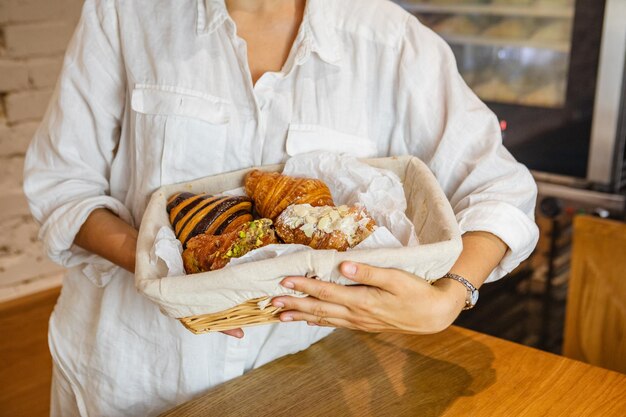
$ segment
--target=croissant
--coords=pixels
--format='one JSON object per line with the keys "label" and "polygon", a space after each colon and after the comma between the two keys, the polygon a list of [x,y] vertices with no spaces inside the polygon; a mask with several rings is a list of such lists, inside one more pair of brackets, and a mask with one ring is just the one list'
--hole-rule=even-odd
{"label": "croissant", "polygon": [[195,194],[187,192],[183,192],[172,195],[168,200],[167,207],[170,221],[177,237],[185,248],[190,238],[204,233],[217,235],[237,229],[241,225],[252,220],[252,200],[246,197],[215,196],[204,194]]}
{"label": "croissant", "polygon": [[358,205],[350,207],[345,205],[337,207],[313,207],[307,204],[290,206],[277,218],[275,226],[277,235],[286,243],[294,243],[307,245],[315,249],[334,249],[340,251],[344,251],[357,245],[370,235],[376,227],[376,223],[368,214],[364,207]]}
{"label": "croissant", "polygon": [[246,175],[245,182],[245,192],[253,199],[257,211],[263,217],[275,220],[284,209],[293,204],[309,204],[313,206],[334,206],[330,190],[321,180],[315,179],[291,177],[274,172],[265,172],[258,170],[253,170]]}
{"label": "croissant", "polygon": [[232,258],[238,258],[255,249],[277,242],[271,220],[267,219],[259,219],[240,225],[236,230],[218,235],[201,234],[190,239],[182,255],[185,269],[188,274],[210,271],[222,268],[228,264]]}

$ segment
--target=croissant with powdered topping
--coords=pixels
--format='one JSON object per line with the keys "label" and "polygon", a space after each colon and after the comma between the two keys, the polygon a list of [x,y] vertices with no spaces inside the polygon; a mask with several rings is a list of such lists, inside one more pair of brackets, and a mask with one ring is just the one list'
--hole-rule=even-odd
{"label": "croissant with powdered topping", "polygon": [[275,226],[277,235],[286,243],[304,244],[316,249],[335,249],[339,251],[344,251],[357,245],[370,235],[376,229],[376,223],[361,205],[334,207],[330,206],[314,207],[308,204],[290,206],[277,218]]}

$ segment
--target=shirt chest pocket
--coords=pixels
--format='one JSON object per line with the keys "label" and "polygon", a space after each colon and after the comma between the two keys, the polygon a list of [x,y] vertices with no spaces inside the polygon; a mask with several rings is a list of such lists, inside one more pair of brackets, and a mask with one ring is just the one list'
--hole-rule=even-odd
{"label": "shirt chest pocket", "polygon": [[180,182],[223,172],[229,124],[229,103],[216,97],[211,97],[203,94],[162,87],[138,86],[132,92],[131,105],[134,115],[134,128],[136,148],[136,162],[139,169],[143,189],[154,189],[161,185]]}

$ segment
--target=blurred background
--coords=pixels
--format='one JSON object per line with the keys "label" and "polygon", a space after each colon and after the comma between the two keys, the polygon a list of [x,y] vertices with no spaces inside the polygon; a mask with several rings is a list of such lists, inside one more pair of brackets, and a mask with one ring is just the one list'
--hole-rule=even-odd
{"label": "blurred background", "polygon": [[[459,70],[466,82],[498,116],[505,146],[520,161],[531,169],[540,188],[536,216],[541,232],[540,242],[533,256],[506,279],[483,288],[479,307],[461,316],[457,324],[556,353],[563,351],[566,304],[572,268],[572,238],[576,231],[575,217],[586,214],[601,218],[624,219],[624,195],[626,190],[624,57],[626,53],[626,19],[624,2],[617,0],[413,0],[396,2],[412,13],[449,43],[456,57]],[[591,235],[606,238],[606,227],[601,221]],[[588,262],[602,263],[597,256]],[[581,272],[589,281],[589,272]],[[607,266],[614,262],[603,259]]]}
{"label": "blurred background", "polygon": [[[481,288],[481,300],[476,308],[461,315],[458,325],[626,373],[626,281],[620,278],[626,268],[626,229],[624,225],[626,193],[626,104],[624,61],[626,54],[626,2],[622,0],[409,0],[395,1],[443,37],[452,46],[460,72],[468,84],[499,117],[505,147],[532,170],[540,189],[536,214],[542,237],[532,257],[505,279]],[[47,346],[47,321],[58,295],[64,270],[46,259],[37,237],[38,227],[31,218],[22,190],[23,155],[44,113],[62,64],[62,57],[80,13],[82,0],[0,0],[0,186],[4,195],[0,207],[0,386],[12,388],[0,390],[0,415],[47,415],[51,366]]]}
{"label": "blurred background", "polygon": [[25,151],[44,113],[60,70],[65,49],[80,15],[83,0],[0,0],[0,187],[3,196],[0,200],[0,384],[0,416],[48,416],[51,369],[51,361],[47,346],[47,321],[59,293],[63,272],[62,268],[47,259],[37,238],[38,227],[31,217],[22,189],[22,172]]}
{"label": "blurred background", "polygon": [[44,257],[37,236],[38,228],[32,220],[22,190],[22,174],[24,153],[44,113],[62,64],[63,54],[79,17],[82,4],[82,0],[0,0],[0,186],[4,194],[0,201],[0,290],[0,302],[59,285],[62,270]]}

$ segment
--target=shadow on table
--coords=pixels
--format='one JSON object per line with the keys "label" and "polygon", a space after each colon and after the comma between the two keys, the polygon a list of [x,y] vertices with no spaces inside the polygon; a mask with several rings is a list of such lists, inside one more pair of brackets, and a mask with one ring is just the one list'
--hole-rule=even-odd
{"label": "shadow on table", "polygon": [[423,353],[411,346],[405,338],[392,339],[367,335],[358,335],[363,343],[353,345],[350,351],[344,352],[340,361],[349,361],[352,355],[359,357],[359,361],[346,368],[338,366],[334,378],[340,389],[345,409],[333,415],[371,416],[409,416],[432,417],[440,416],[458,397],[471,396],[485,389],[494,383],[496,379],[495,370],[491,367],[494,357],[490,348],[451,329],[445,333],[455,340],[458,353],[451,362],[449,358],[450,345],[428,347],[428,354]]}
{"label": "shadow on table", "polygon": [[433,336],[376,335],[343,331],[337,332],[303,352],[283,358],[215,388],[203,397],[176,409],[176,416],[314,416],[409,416],[432,417],[440,416],[460,397],[474,395],[495,383],[495,370],[491,367],[494,357],[489,348],[454,329],[448,329],[444,334]]}

